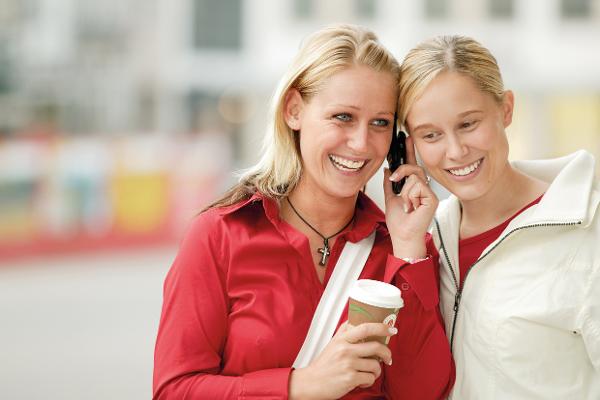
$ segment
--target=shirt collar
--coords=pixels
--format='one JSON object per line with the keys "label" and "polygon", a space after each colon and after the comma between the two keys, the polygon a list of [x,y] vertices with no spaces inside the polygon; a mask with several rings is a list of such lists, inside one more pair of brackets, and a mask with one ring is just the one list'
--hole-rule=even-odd
{"label": "shirt collar", "polygon": [[[381,209],[363,192],[359,192],[357,200],[354,225],[352,229],[346,233],[346,237],[348,241],[357,242],[370,235],[375,228],[387,234],[385,226],[385,215]],[[219,210],[221,215],[228,215],[257,202],[261,202],[266,216],[274,225],[278,225],[279,221],[279,206],[276,200],[256,191],[251,197],[229,206],[223,207]]]}

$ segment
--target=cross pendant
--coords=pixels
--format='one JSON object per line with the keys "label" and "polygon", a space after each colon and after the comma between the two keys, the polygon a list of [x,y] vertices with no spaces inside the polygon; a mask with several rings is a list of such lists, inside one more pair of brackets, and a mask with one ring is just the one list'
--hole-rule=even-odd
{"label": "cross pendant", "polygon": [[322,248],[318,248],[318,253],[322,255],[321,259],[319,263],[320,266],[324,266],[327,264],[327,260],[330,254],[331,254],[329,249],[328,242],[326,239],[324,242],[324,247]]}

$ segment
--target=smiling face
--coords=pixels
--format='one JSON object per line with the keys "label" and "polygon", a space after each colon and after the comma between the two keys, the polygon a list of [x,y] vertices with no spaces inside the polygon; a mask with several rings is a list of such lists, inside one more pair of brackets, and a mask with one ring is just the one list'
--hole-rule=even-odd
{"label": "smiling face", "polygon": [[352,66],[329,77],[317,93],[308,99],[303,99],[297,91],[291,90],[286,99],[285,114],[286,121],[291,129],[298,131],[303,168],[298,189],[316,198],[323,196],[338,198],[345,198],[356,196],[381,165],[389,149],[397,96],[395,76],[386,72],[378,72],[366,66]]}
{"label": "smiling face", "polygon": [[472,78],[456,72],[442,72],[430,83],[408,111],[406,125],[424,165],[434,179],[463,201],[475,200],[487,195],[509,167],[508,160],[508,144],[505,129],[512,121],[513,97],[511,91],[506,91],[501,104],[492,95],[481,90]]}

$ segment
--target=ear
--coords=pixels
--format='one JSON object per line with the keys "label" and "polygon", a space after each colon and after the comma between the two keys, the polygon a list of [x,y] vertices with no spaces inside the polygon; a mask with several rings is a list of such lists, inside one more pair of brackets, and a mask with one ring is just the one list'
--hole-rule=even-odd
{"label": "ear", "polygon": [[283,111],[285,120],[287,124],[291,129],[295,131],[299,131],[301,127],[301,114],[303,109],[304,103],[303,99],[297,89],[291,87],[288,91],[285,97]]}
{"label": "ear", "polygon": [[513,113],[514,105],[514,95],[512,91],[508,90],[504,92],[502,103],[503,113],[503,124],[505,128],[509,126],[512,122]]}

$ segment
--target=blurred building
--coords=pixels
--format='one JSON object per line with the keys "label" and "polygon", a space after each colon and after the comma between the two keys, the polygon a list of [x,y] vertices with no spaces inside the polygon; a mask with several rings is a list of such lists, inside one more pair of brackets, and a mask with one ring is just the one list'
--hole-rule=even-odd
{"label": "blurred building", "polygon": [[501,64],[507,86],[516,90],[520,137],[525,135],[523,156],[542,156],[566,152],[580,144],[598,146],[600,99],[600,0],[417,0],[265,0],[259,1],[211,0],[2,0],[0,10],[0,131],[11,136],[32,129],[55,129],[67,134],[121,134],[131,132],[159,132],[165,134],[209,130],[227,130],[236,136],[235,152],[243,166],[256,158],[256,144],[264,128],[268,99],[277,79],[297,49],[302,37],[328,23],[342,21],[364,24],[372,28],[399,58],[416,43],[433,35],[458,33],[474,36],[493,51]]}
{"label": "blurred building", "polygon": [[342,21],[370,26],[399,59],[417,42],[438,34],[463,34],[475,37],[494,52],[504,73],[505,85],[516,92],[516,115],[509,132],[513,158],[537,158],[563,154],[582,147],[600,155],[600,0],[331,0],[327,1],[307,0],[0,0],[0,218],[12,221],[11,228],[0,228],[0,239],[16,235],[31,239],[34,231],[78,233],[87,225],[97,237],[121,225],[126,232],[164,231],[164,225],[183,224],[195,210],[211,201],[233,181],[231,171],[255,162],[267,119],[270,97],[277,80],[307,34],[327,24]]}

